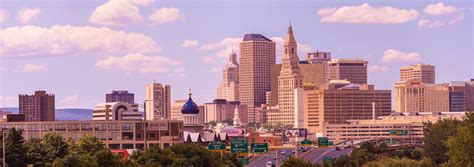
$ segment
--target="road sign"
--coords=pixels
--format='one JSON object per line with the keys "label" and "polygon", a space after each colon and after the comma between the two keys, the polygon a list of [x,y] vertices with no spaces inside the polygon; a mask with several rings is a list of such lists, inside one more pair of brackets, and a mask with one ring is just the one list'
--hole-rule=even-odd
{"label": "road sign", "polygon": [[233,138],[231,141],[231,152],[234,153],[248,153],[248,140],[244,138]]}
{"label": "road sign", "polygon": [[251,146],[251,152],[253,153],[257,153],[268,152],[268,143],[252,143]]}
{"label": "road sign", "polygon": [[208,144],[208,150],[225,150],[226,148],[226,144],[219,142],[216,142]]}
{"label": "road sign", "polygon": [[318,137],[318,146],[329,146],[329,141],[327,137]]}
{"label": "road sign", "polygon": [[302,142],[301,140],[301,145],[305,146],[309,146],[313,144],[314,143],[310,140],[303,140]]}

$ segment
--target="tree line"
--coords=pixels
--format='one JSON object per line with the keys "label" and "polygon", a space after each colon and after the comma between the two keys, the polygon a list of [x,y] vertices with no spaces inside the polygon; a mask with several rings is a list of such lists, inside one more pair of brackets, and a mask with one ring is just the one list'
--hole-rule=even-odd
{"label": "tree line", "polygon": [[212,152],[199,145],[193,144],[177,144],[165,149],[153,146],[145,150],[135,150],[131,156],[127,159],[122,159],[121,155],[112,153],[104,144],[101,140],[94,136],[86,135],[75,141],[64,139],[59,133],[50,133],[46,134],[41,138],[34,138],[26,142],[22,135],[23,131],[20,129],[13,128],[8,130],[5,140],[6,164],[10,167],[25,167],[30,164],[40,167],[46,167],[48,166],[57,167],[139,167],[143,166],[147,167],[170,166],[234,166],[238,167],[243,166],[235,154]]}

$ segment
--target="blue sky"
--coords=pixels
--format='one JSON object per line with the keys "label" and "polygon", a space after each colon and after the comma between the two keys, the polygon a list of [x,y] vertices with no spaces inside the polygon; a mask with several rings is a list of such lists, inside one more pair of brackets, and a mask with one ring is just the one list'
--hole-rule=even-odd
{"label": "blue sky", "polygon": [[369,60],[369,82],[379,89],[393,89],[395,83],[398,79],[400,66],[419,63],[432,64],[436,66],[437,82],[442,83],[457,80],[465,81],[474,77],[473,38],[473,1],[467,1],[334,1],[181,1],[149,0],[69,1],[51,0],[45,1],[28,1],[0,0],[0,107],[14,107],[18,105],[17,97],[19,93],[30,93],[40,88],[56,95],[56,108],[72,107],[89,108],[105,100],[105,93],[118,89],[128,90],[136,94],[136,101],[142,101],[145,93],[145,85],[154,81],[172,85],[172,100],[186,97],[188,88],[192,88],[194,97],[199,104],[212,100],[222,76],[222,69],[232,48],[238,53],[238,44],[245,33],[259,33],[273,39],[277,44],[277,61],[281,58],[281,42],[286,33],[290,18],[299,47],[299,58],[304,60],[304,53],[317,50],[331,52],[334,58],[363,58]]}

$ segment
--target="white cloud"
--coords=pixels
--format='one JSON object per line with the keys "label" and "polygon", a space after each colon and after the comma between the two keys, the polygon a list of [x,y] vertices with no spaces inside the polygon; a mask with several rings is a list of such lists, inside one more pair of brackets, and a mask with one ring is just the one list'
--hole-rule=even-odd
{"label": "white cloud", "polygon": [[23,72],[30,72],[39,71],[43,71],[47,69],[45,65],[39,64],[27,64],[23,66]]}
{"label": "white cloud", "polygon": [[157,10],[155,10],[149,17],[150,22],[153,24],[162,24],[172,22],[177,20],[181,18],[182,16],[181,12],[179,9],[171,7],[169,8],[164,7]]}
{"label": "white cloud", "polygon": [[213,67],[211,70],[212,74],[213,73],[221,72],[222,71],[220,67]]}
{"label": "white cloud", "polygon": [[7,18],[8,16],[8,12],[5,10],[0,10],[0,23],[4,22]]}
{"label": "white cloud", "polygon": [[40,14],[41,10],[37,8],[26,8],[28,9],[23,9],[18,12],[18,21],[21,23],[25,23],[29,22],[34,19]]}
{"label": "white cloud", "polygon": [[318,11],[317,15],[321,17],[320,22],[333,22],[352,23],[356,23],[358,24],[367,23],[392,24],[403,23],[415,20],[420,15],[417,11],[413,9],[407,9],[409,10],[395,8],[390,6],[376,7],[372,7],[367,2],[359,6],[345,6],[338,8],[323,8]]}
{"label": "white cloud", "polygon": [[389,67],[385,66],[375,65],[373,65],[369,67],[368,70],[369,72],[380,73],[387,72],[391,69]]}
{"label": "white cloud", "polygon": [[186,48],[195,46],[199,43],[198,42],[197,40],[185,40],[181,45],[181,47]]}
{"label": "white cloud", "polygon": [[148,6],[152,4],[155,0],[129,0],[127,1],[134,5],[143,6]]}
{"label": "white cloud", "polygon": [[463,20],[464,18],[464,14],[462,13],[460,14],[455,15],[452,19],[451,17],[451,21],[450,19],[449,24],[455,24]]}
{"label": "white cloud", "polygon": [[76,106],[76,104],[78,100],[79,96],[77,95],[71,95],[73,96],[68,96],[64,98],[59,101],[59,106],[62,107],[72,107]]}
{"label": "white cloud", "polygon": [[228,37],[216,43],[209,43],[204,45],[199,48],[202,50],[208,50],[206,51],[213,50],[219,48],[229,48],[231,49],[236,48],[234,49],[239,48],[239,45],[242,40],[242,38],[236,38]]}
{"label": "white cloud", "polygon": [[397,62],[412,63],[419,62],[422,60],[422,56],[418,53],[415,52],[407,53],[397,50],[393,49],[387,49],[384,53],[384,55],[382,59],[382,62],[387,63]]}
{"label": "white cloud", "polygon": [[429,15],[448,15],[453,14],[458,11],[457,10],[456,7],[447,5],[445,5],[441,2],[434,4],[430,4],[425,7],[424,12],[428,14]]}
{"label": "white cloud", "polygon": [[10,107],[17,106],[18,104],[18,98],[14,96],[0,96],[0,106],[5,107]]}
{"label": "white cloud", "polygon": [[215,60],[216,59],[212,56],[206,56],[202,58],[203,62],[208,63],[214,62]]}
{"label": "white cloud", "polygon": [[[96,61],[96,67],[107,70],[112,69],[117,69],[129,72],[134,72],[142,74],[151,73],[160,73],[173,72],[171,71],[181,63],[178,61],[172,60],[168,58],[157,56],[146,56],[140,53],[131,53],[133,54],[128,54],[122,57],[111,57],[101,60]],[[180,69],[177,72],[184,71]]]}
{"label": "white cloud", "polygon": [[102,25],[113,26],[121,26],[129,24],[136,23],[142,21],[142,17],[140,14],[139,8],[128,1],[124,0],[109,0],[108,2],[97,7],[89,18],[89,22]]}
{"label": "white cloud", "polygon": [[423,27],[432,28],[436,28],[444,26],[446,24],[443,21],[437,20],[421,19],[423,20],[418,21],[418,26]]}
{"label": "white cloud", "polygon": [[117,31],[104,27],[97,28],[88,26],[84,27],[72,26],[69,25],[63,26],[56,25],[49,28],[33,26],[10,27],[5,29],[0,29],[0,58],[41,57],[55,55],[68,55],[84,53],[118,53],[122,54],[127,53],[141,52],[142,53],[155,52],[160,50],[155,41],[151,38],[143,34],[137,33],[129,33],[122,31]]}

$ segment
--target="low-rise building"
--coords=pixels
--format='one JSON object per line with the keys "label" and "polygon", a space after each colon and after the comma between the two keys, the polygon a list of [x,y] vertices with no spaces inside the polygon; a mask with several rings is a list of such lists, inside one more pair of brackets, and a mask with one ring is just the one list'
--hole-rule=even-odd
{"label": "low-rise building", "polygon": [[[133,120],[134,121],[127,120],[113,121],[109,120],[107,121],[66,121],[44,122],[1,122],[0,127],[8,129],[13,128],[18,128],[24,130],[23,135],[26,141],[28,141],[34,138],[40,138],[48,133],[57,133],[61,135],[66,139],[70,139],[76,141],[81,137],[87,135],[92,135],[98,137],[109,149],[142,149],[145,145],[143,132],[144,132],[143,126],[144,122]],[[183,143],[183,121],[175,120],[159,120],[147,121],[148,126],[146,131],[147,137],[146,143],[150,146],[158,146],[161,148],[166,148],[174,144]]]}
{"label": "low-rise building", "polygon": [[449,111],[449,84],[426,84],[421,81],[417,80],[410,80],[404,81],[397,82],[395,86],[396,92],[396,97],[395,102],[396,112],[438,112]]}
{"label": "low-rise building", "polygon": [[109,103],[105,103],[97,104],[93,109],[93,111],[92,116],[94,121],[107,120],[143,120],[142,114],[138,111],[138,104],[135,104],[123,102],[113,102]]}
{"label": "low-rise building", "polygon": [[462,112],[421,112],[419,113],[395,113],[389,116],[379,117],[377,119],[355,120],[349,120],[345,123],[332,124],[327,122],[323,123],[322,127],[323,131],[322,136],[327,137],[335,143],[338,143],[342,141],[365,140],[385,140],[388,142],[411,143],[421,143],[424,136],[423,131],[424,127],[423,123],[430,121],[434,123],[442,119],[462,119],[466,113]]}

